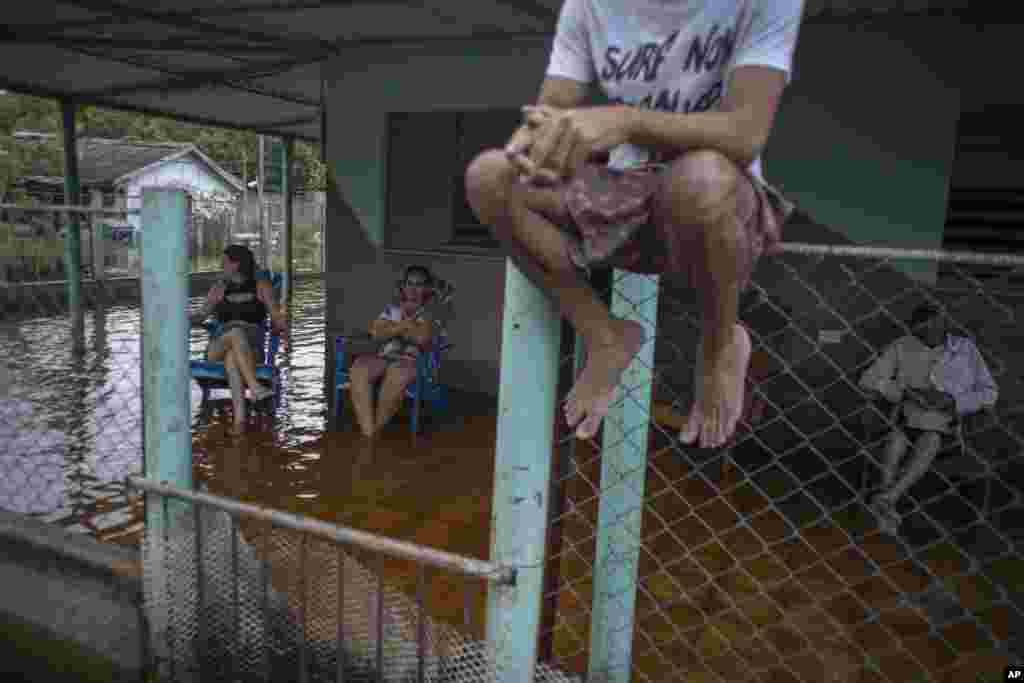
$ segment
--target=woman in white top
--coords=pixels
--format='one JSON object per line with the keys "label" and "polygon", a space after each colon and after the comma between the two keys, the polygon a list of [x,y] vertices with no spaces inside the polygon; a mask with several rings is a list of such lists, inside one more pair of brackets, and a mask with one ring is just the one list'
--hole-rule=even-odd
{"label": "woman in white top", "polygon": [[[370,324],[369,331],[373,338],[383,342],[377,353],[360,355],[354,359],[350,372],[351,394],[355,416],[363,434],[371,438],[394,417],[400,407],[405,390],[416,378],[416,360],[418,352],[429,348],[438,332],[437,324],[427,307],[434,294],[434,276],[425,266],[413,265],[406,269],[399,288],[399,302],[389,305],[379,317]],[[372,399],[372,387],[380,379],[382,383],[375,411]]]}

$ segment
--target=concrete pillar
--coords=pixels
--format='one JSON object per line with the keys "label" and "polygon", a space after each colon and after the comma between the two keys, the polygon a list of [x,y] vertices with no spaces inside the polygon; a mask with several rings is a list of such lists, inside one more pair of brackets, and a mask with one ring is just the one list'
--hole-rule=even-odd
{"label": "concrete pillar", "polygon": [[491,585],[488,595],[487,616],[487,639],[498,683],[517,683],[534,680],[543,587],[547,516],[553,449],[553,433],[561,330],[559,313],[554,303],[507,260],[494,489],[491,552],[491,561],[519,568],[514,586]]}

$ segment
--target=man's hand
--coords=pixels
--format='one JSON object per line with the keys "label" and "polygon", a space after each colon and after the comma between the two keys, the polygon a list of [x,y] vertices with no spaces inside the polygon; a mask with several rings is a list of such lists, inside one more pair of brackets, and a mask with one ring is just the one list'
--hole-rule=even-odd
{"label": "man's hand", "polygon": [[908,389],[911,398],[927,408],[943,410],[955,407],[955,402],[953,398],[945,392],[932,388],[926,389]]}
{"label": "man's hand", "polygon": [[606,152],[628,141],[632,121],[630,108],[625,106],[594,107],[575,109],[558,109],[541,106],[528,106],[523,108],[526,123],[514,136],[506,150],[512,162],[527,180],[541,184],[551,184],[573,176],[586,161],[596,154]]}

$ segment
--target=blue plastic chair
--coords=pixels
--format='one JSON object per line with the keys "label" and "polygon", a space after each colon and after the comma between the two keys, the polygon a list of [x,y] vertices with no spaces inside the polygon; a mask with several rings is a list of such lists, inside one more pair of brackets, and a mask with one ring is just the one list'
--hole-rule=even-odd
{"label": "blue plastic chair", "polygon": [[[418,352],[417,358],[417,372],[415,381],[406,388],[405,393],[406,399],[411,402],[411,433],[419,434],[421,405],[424,401],[429,402],[433,415],[441,415],[447,412],[449,405],[447,387],[439,382],[439,372],[443,354],[453,346],[445,337],[441,337],[433,344],[431,349]],[[335,387],[336,391],[334,413],[335,418],[342,417],[345,400],[344,394],[350,387],[351,383],[347,361],[346,341],[355,340],[370,340],[369,335],[338,335],[335,341]]]}
{"label": "blue plastic chair", "polygon": [[[448,391],[446,386],[440,383],[439,374],[442,357],[453,346],[446,336],[436,338],[431,348],[420,352],[417,356],[417,373],[415,382],[406,388],[405,395],[411,403],[411,429],[414,434],[419,433],[421,405],[424,401],[430,404],[432,412],[438,416],[448,411]],[[373,339],[366,333],[350,336],[342,335],[335,338],[335,400],[334,415],[336,419],[343,414],[344,392],[348,390],[350,383],[346,341],[362,340],[367,341]],[[433,301],[429,305],[439,319],[450,320],[455,289],[453,282],[438,277],[435,282]],[[400,289],[402,284],[400,280],[396,285],[396,294]]]}
{"label": "blue plastic chair", "polygon": [[[270,385],[274,395],[270,401],[270,413],[275,412],[279,405],[281,392],[280,371],[276,366],[275,359],[280,347],[280,336],[273,332],[268,318],[261,324],[263,344],[263,361],[256,369],[257,379],[263,383]],[[190,365],[191,376],[202,392],[202,409],[206,409],[212,390],[230,390],[226,369],[224,363],[205,360],[191,360]],[[275,298],[280,296],[283,280],[281,273],[270,274],[265,270],[256,274],[258,279],[270,279],[274,288]],[[216,321],[209,321],[203,324],[213,339],[219,336],[222,324]],[[255,409],[260,410],[260,406],[254,403]]]}

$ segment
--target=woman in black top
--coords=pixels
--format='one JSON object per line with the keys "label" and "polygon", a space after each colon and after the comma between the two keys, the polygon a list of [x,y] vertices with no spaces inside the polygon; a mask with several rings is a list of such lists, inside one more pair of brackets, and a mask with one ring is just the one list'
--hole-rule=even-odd
{"label": "woman in black top", "polygon": [[[205,306],[192,320],[202,321],[211,315],[221,323],[220,334],[211,339],[206,351],[207,359],[214,362],[224,362],[227,371],[237,370],[257,402],[268,398],[273,390],[257,381],[256,368],[262,361],[263,332],[260,326],[270,314],[272,328],[283,335],[286,325],[282,309],[274,304],[272,283],[268,280],[256,278],[255,258],[247,246],[231,245],[224,252],[223,269],[226,277],[211,288]],[[241,423],[243,415],[235,415],[236,423]]]}

